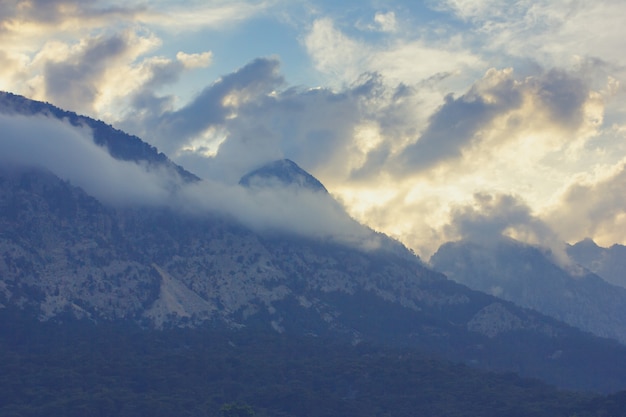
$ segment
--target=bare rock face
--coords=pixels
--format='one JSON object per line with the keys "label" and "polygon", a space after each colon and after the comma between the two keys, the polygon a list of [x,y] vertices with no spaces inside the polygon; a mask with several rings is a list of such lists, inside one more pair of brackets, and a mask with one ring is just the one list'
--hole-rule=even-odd
{"label": "bare rock face", "polygon": [[143,316],[151,320],[155,327],[161,328],[170,321],[178,321],[182,319],[189,319],[193,317],[210,317],[211,313],[217,310],[217,306],[213,305],[188,288],[182,283],[171,276],[155,264],[152,265],[161,278],[159,295],[149,308],[145,310]]}

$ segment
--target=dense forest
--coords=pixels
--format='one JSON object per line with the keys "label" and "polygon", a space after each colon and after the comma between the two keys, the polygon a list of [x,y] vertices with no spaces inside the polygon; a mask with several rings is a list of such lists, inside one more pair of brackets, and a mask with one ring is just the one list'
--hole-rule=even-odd
{"label": "dense forest", "polygon": [[626,392],[608,396],[561,391],[534,380],[523,379],[513,374],[489,373],[408,350],[384,348],[365,344],[353,346],[316,337],[298,337],[247,328],[243,330],[211,327],[192,329],[147,330],[128,323],[95,323],[70,319],[59,322],[40,322],[20,311],[0,309],[0,416],[11,416],[209,416],[222,417],[255,416],[341,417],[360,416],[423,416],[593,417],[626,415]]}

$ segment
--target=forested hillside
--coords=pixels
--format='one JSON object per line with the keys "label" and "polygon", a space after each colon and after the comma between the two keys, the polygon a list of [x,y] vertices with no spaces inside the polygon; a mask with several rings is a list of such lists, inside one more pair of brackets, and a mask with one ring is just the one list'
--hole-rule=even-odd
{"label": "forested hillside", "polygon": [[0,346],[3,356],[0,366],[0,416],[63,416],[259,416],[338,417],[397,416],[568,417],[617,416],[626,406],[626,394],[607,397],[559,391],[538,381],[523,379],[511,373],[488,373],[407,350],[382,348],[367,344],[354,346],[312,336],[296,338],[248,328],[244,331],[213,327],[197,329],[145,330],[128,323],[95,323],[67,319],[63,324],[24,318],[23,313],[5,309],[0,311]]}

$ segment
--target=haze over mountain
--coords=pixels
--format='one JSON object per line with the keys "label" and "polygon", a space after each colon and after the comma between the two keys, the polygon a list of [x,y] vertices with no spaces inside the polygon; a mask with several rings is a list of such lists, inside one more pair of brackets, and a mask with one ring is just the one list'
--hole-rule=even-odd
{"label": "haze over mountain", "polygon": [[[128,143],[141,143],[134,147],[119,140],[119,132],[100,122],[93,121],[42,103],[30,102],[21,97],[3,93],[0,98],[5,103],[1,110],[0,122],[7,133],[6,140],[0,141],[0,160],[4,163],[42,167],[48,169],[106,203],[115,204],[167,205],[188,212],[216,211],[234,216],[251,227],[259,229],[271,228],[307,235],[317,235],[365,246],[377,245],[375,235],[358,225],[331,199],[320,199],[308,188],[294,195],[293,189],[283,187],[252,191],[245,188],[208,180],[194,181],[195,177],[175,165],[152,147],[131,136]],[[114,149],[110,155],[106,149]]]}
{"label": "haze over mountain", "polygon": [[545,314],[600,336],[614,338],[626,344],[626,289],[609,283],[599,276],[579,266],[572,264],[565,268],[558,265],[547,251],[507,238],[502,238],[491,242],[460,241],[443,244],[430,260],[430,265],[450,278],[471,288],[491,294]]}
{"label": "haze over mountain", "polygon": [[567,246],[567,252],[572,259],[589,270],[599,275],[611,283],[622,287],[626,287],[626,246],[617,244],[607,248],[600,247],[592,239],[586,239],[573,245]]}
{"label": "haze over mountain", "polygon": [[[162,158],[153,148],[139,157],[131,151],[116,156],[94,142],[96,136],[108,137],[115,132],[110,126],[87,123],[91,130],[58,119],[49,105],[30,103],[38,111],[9,111],[6,104],[0,119],[6,134],[1,142],[2,168],[0,187],[0,246],[4,255],[0,261],[0,302],[7,307],[33,311],[42,319],[70,316],[99,320],[130,320],[150,327],[195,326],[212,321],[236,328],[257,325],[288,334],[328,335],[353,343],[367,342],[392,346],[408,346],[490,369],[511,370],[565,387],[610,391],[626,387],[626,370],[617,358],[626,353],[626,347],[610,341],[596,338],[547,317],[455,283],[426,268],[414,254],[398,242],[365,227],[350,218],[314,178],[290,161],[280,161],[241,177],[263,179],[264,186],[223,185],[199,180]],[[4,94],[5,102],[29,103],[23,99]]]}

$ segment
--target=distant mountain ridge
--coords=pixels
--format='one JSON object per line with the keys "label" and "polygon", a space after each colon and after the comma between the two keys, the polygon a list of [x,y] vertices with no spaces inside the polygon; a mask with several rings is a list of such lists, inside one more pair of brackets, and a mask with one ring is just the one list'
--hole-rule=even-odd
{"label": "distant mountain ridge", "polygon": [[[596,338],[553,319],[451,281],[428,268],[406,249],[386,250],[385,246],[364,249],[333,241],[285,233],[259,233],[232,218],[212,212],[186,214],[164,206],[115,207],[102,205],[98,200],[50,172],[32,168],[16,170],[0,167],[0,296],[0,305],[32,311],[43,320],[54,320],[68,315],[97,321],[120,320],[157,328],[192,327],[214,322],[234,328],[261,327],[276,333],[336,338],[356,345],[364,343],[415,348],[489,369],[507,370],[543,379],[563,387],[609,391],[626,388],[626,348],[613,341]],[[317,185],[292,164],[284,161],[277,164],[279,177],[284,171],[304,180],[291,185]],[[328,198],[321,191],[313,197]]]}
{"label": "distant mountain ridge", "polygon": [[568,245],[567,250],[568,255],[575,261],[589,270],[595,273],[611,283],[622,287],[626,287],[626,245],[615,244],[608,248],[600,247],[592,239],[585,239],[573,245]]}
{"label": "distant mountain ridge", "polygon": [[609,283],[596,274],[586,271],[579,273],[572,273],[553,263],[546,254],[537,248],[510,239],[503,238],[499,242],[487,245],[469,241],[450,242],[442,245],[430,260],[430,265],[454,280],[471,288],[489,293],[513,302],[521,306],[533,309],[600,336],[614,338],[626,344],[626,289]]}

